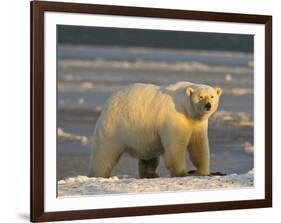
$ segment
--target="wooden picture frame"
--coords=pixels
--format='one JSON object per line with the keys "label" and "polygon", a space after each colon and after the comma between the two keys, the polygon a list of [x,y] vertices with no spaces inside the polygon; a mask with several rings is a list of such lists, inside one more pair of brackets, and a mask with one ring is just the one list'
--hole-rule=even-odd
{"label": "wooden picture frame", "polygon": [[[44,221],[71,220],[84,219],[130,216],[152,215],[178,213],[197,212],[223,210],[254,208],[272,207],[272,17],[265,15],[255,15],[214,12],[192,11],[163,9],[101,5],[39,1],[32,1],[31,4],[31,62],[31,99],[31,131],[30,172],[31,176],[30,183],[31,187],[30,191],[31,195],[30,202],[31,217],[31,222]],[[265,184],[264,199],[245,200],[221,202],[195,203],[193,204],[177,204],[135,207],[127,207],[84,210],[46,212],[44,208],[44,149],[44,131],[44,110],[45,106],[44,99],[44,40],[44,12],[60,12],[111,15],[117,15],[154,18],[164,18],[184,20],[196,20],[256,24],[262,24],[265,28],[265,68],[264,72],[265,76],[265,150]]]}

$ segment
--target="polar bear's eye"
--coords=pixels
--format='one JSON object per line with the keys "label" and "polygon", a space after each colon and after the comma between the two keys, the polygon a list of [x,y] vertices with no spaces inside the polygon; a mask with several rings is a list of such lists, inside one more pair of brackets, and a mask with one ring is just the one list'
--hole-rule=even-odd
{"label": "polar bear's eye", "polygon": [[199,96],[199,99],[202,100],[203,98],[203,96]]}
{"label": "polar bear's eye", "polygon": [[213,94],[211,97],[212,98],[214,98]]}

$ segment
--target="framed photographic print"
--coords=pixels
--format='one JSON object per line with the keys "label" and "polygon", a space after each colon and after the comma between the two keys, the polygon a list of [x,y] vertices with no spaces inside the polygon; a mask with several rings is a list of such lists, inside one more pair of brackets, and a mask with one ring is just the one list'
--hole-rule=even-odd
{"label": "framed photographic print", "polygon": [[192,212],[267,207],[272,207],[272,22],[272,16],[147,8],[39,1],[31,1],[31,221],[51,221]]}

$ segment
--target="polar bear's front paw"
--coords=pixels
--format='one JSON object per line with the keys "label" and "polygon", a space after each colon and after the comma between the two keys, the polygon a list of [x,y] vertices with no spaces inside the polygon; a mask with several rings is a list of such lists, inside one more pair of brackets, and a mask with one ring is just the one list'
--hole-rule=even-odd
{"label": "polar bear's front paw", "polygon": [[195,170],[190,170],[192,171],[188,171],[188,174],[194,176],[224,176],[227,174],[218,171],[216,172],[212,172],[208,174],[205,174],[199,173]]}
{"label": "polar bear's front paw", "polygon": [[204,171],[194,170],[190,170],[192,171],[188,171],[188,175],[193,176],[210,176],[210,172],[208,171]]}
{"label": "polar bear's front paw", "polygon": [[216,172],[212,172],[211,171],[210,176],[225,176],[226,174],[218,171]]}

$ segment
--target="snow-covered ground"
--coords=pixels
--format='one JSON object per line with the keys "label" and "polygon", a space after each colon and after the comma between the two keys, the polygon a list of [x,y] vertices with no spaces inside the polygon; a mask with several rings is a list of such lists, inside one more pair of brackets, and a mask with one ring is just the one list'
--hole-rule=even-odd
{"label": "snow-covered ground", "polygon": [[252,170],[247,173],[239,175],[234,174],[223,176],[203,176],[205,177],[192,176],[176,178],[165,178],[143,179],[130,178],[127,176],[114,176],[110,178],[89,178],[85,176],[80,176],[58,181],[58,196],[62,197],[69,196],[79,196],[84,195],[105,194],[127,193],[144,192],[157,192],[180,191],[209,190],[210,189],[237,188],[248,187],[252,187],[254,180],[254,171]]}

